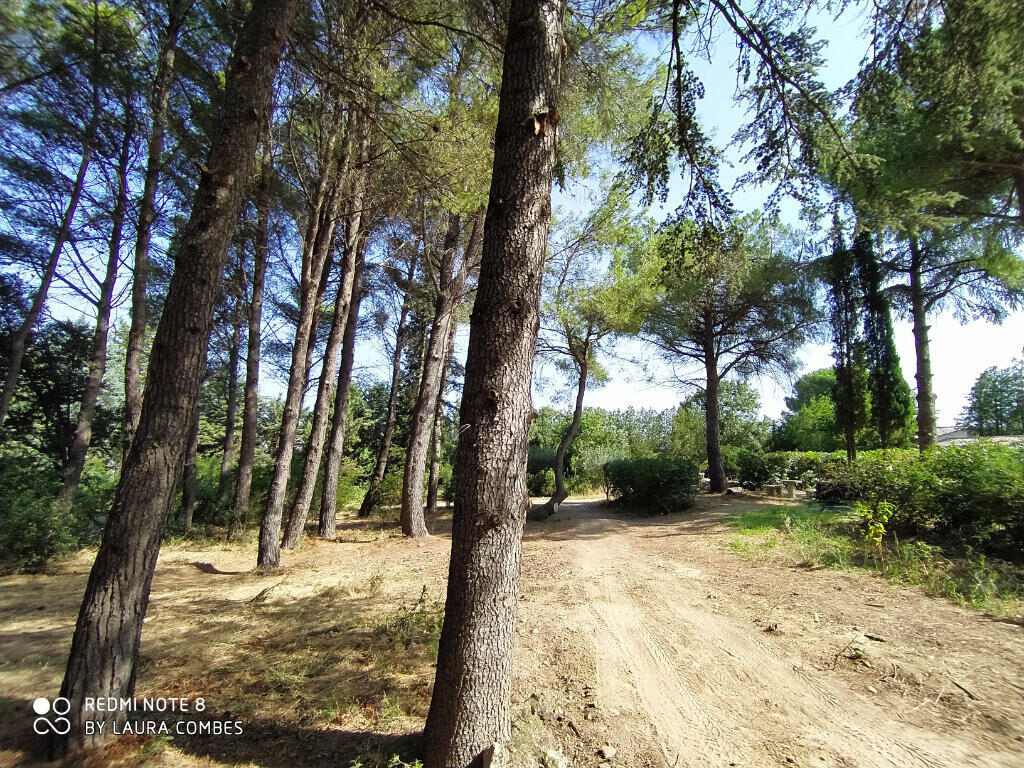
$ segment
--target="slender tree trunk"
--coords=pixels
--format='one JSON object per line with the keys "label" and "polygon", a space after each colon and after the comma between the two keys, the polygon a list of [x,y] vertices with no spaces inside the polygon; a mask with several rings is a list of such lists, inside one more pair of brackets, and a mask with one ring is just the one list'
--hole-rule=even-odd
{"label": "slender tree trunk", "polygon": [[66,207],[38,288],[33,298],[29,311],[12,340],[8,367],[0,399],[0,443],[3,443],[3,426],[17,387],[23,360],[29,337],[37,322],[48,297],[48,292],[54,278],[63,248],[69,239],[73,222],[82,194],[88,169],[93,156],[96,126],[94,121],[83,143],[82,154],[70,197]]}
{"label": "slender tree trunk", "polygon": [[142,196],[140,200],[133,271],[131,321],[126,348],[125,375],[124,452],[125,456],[132,441],[141,410],[143,353],[146,334],[147,318],[146,296],[149,266],[149,249],[153,224],[156,217],[155,202],[161,167],[169,97],[174,71],[174,64],[179,34],[192,0],[171,0],[168,5],[168,25],[161,44],[151,100],[151,128],[147,146],[147,162]]}
{"label": "slender tree trunk", "polygon": [[911,307],[916,358],[917,408],[918,442],[919,450],[923,451],[935,444],[936,432],[935,400],[931,362],[927,305],[922,277],[923,259],[916,236],[910,238],[911,257],[910,283]]}
{"label": "slender tree trunk", "polygon": [[248,511],[254,464],[259,414],[258,389],[260,373],[261,337],[261,324],[265,277],[269,246],[270,206],[270,175],[272,171],[272,156],[269,130],[264,145],[260,187],[257,199],[257,228],[254,246],[254,265],[248,318],[246,376],[244,391],[243,420],[233,514],[227,538],[232,539],[244,530]]}
{"label": "slender tree trunk", "polygon": [[325,350],[314,410],[312,427],[301,480],[291,508],[282,544],[283,548],[290,549],[296,547],[301,539],[314,493],[330,419],[330,408],[335,395],[334,386],[350,308],[362,237],[362,211],[366,187],[367,169],[361,165],[354,174],[345,233],[344,253],[340,271],[340,279],[331,328]]}
{"label": "slender tree trunk", "polygon": [[505,48],[491,186],[484,235],[479,283],[471,324],[466,377],[461,409],[450,569],[433,696],[425,728],[425,764],[431,768],[465,768],[510,741],[510,682],[523,527],[528,503],[525,473],[529,423],[532,417],[530,382],[538,327],[541,279],[549,232],[551,183],[557,137],[557,103],[560,75],[564,5],[557,0],[512,0]]}
{"label": "slender tree trunk", "polygon": [[458,297],[463,289],[453,275],[454,253],[458,246],[461,224],[459,217],[453,215],[446,235],[438,278],[439,291],[435,301],[435,309],[424,358],[418,393],[411,419],[409,443],[407,447],[403,478],[403,489],[400,519],[403,533],[411,537],[429,536],[424,517],[424,483],[431,427],[439,390],[449,327],[453,320]]}
{"label": "slender tree trunk", "polygon": [[234,445],[235,423],[237,412],[237,397],[238,373],[241,339],[241,298],[236,298],[232,321],[233,328],[229,351],[228,372],[228,388],[226,409],[225,432],[219,478],[217,509],[222,510],[227,508],[231,495],[232,466],[234,461]]}
{"label": "slender tree trunk", "polygon": [[91,440],[94,417],[106,367],[107,355],[107,345],[113,294],[120,262],[120,252],[128,199],[128,172],[131,155],[132,131],[126,127],[118,160],[116,200],[111,215],[111,234],[108,246],[108,259],[103,280],[99,287],[99,299],[97,303],[97,316],[87,377],[74,435],[63,477],[63,486],[55,501],[55,508],[61,515],[70,513],[80,482]]}
{"label": "slender tree trunk", "polygon": [[336,536],[337,500],[337,487],[346,431],[352,373],[354,368],[354,356],[359,312],[362,299],[362,273],[366,244],[365,236],[359,244],[359,255],[349,303],[349,315],[346,323],[341,362],[335,394],[330,433],[324,466],[323,485],[319,515],[318,537],[330,540]]}
{"label": "slender tree trunk", "polygon": [[[310,217],[303,257],[300,291],[300,312],[293,345],[292,358],[273,475],[261,524],[257,565],[262,570],[274,569],[280,565],[280,534],[287,489],[291,474],[295,440],[311,355],[311,345],[315,344],[314,326],[328,255],[332,250],[333,232],[341,197],[336,188],[346,178],[351,152],[346,151],[336,173],[328,166],[319,188]],[[351,148],[352,135],[349,131],[346,150]],[[333,152],[333,139],[327,155],[329,163]]]}
{"label": "slender tree trunk", "polygon": [[[401,362],[407,330],[406,324],[411,308],[410,292],[407,287],[404,297],[396,329],[395,346],[392,361],[392,377],[390,387],[387,412],[384,429],[367,490],[358,512],[358,517],[367,517],[375,505],[379,487],[387,468],[389,454],[396,423],[397,399],[401,376]],[[415,256],[410,256],[406,284],[410,285],[415,275],[416,263]]]}
{"label": "slender tree trunk", "polygon": [[726,490],[726,478],[722,460],[720,444],[720,426],[719,379],[716,359],[714,355],[714,338],[707,338],[704,350],[706,373],[705,405],[706,427],[706,449],[711,492],[721,492]]}
{"label": "slender tree trunk", "polygon": [[456,319],[454,313],[447,332],[445,351],[437,396],[435,404],[430,449],[430,463],[427,490],[426,510],[428,514],[436,514],[438,507],[438,500],[440,460],[443,438],[444,416],[444,402],[451,366],[451,361],[457,327]]}
{"label": "slender tree trunk", "polygon": [[53,755],[104,738],[84,732],[84,719],[103,721],[105,736],[128,716],[124,711],[98,713],[85,708],[86,699],[133,697],[140,638],[161,538],[199,396],[210,329],[228,244],[244,200],[245,182],[254,157],[261,128],[269,119],[272,85],[289,30],[299,5],[298,0],[256,0],[240,32],[225,73],[224,95],[212,134],[211,150],[196,192],[188,224],[184,227],[164,310],[151,353],[140,421],[122,471],[99,550],[88,580],[60,694],[69,700],[70,731],[64,736],[54,735],[50,750]]}
{"label": "slender tree trunk", "polygon": [[186,532],[191,530],[197,494],[197,457],[200,417],[198,406],[193,417],[184,462],[184,467],[182,475],[182,498],[179,516],[182,528]]}
{"label": "slender tree trunk", "polygon": [[565,486],[564,473],[565,457],[578,431],[581,421],[588,369],[586,355],[584,354],[583,361],[580,365],[580,376],[572,419],[556,450],[554,471],[556,484],[555,494],[532,516],[538,519],[545,519],[554,513],[556,504],[561,504],[569,495]]}

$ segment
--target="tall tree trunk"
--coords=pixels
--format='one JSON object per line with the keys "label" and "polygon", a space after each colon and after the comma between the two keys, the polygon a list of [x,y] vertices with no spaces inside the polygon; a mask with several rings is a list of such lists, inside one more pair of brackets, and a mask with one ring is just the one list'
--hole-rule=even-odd
{"label": "tall tree trunk", "polygon": [[426,510],[428,514],[436,514],[438,507],[440,460],[443,438],[444,416],[444,402],[451,366],[451,361],[457,327],[456,319],[453,313],[447,332],[445,351],[437,396],[434,408],[434,413],[430,447],[430,461],[427,490]]}
{"label": "tall tree trunk", "polygon": [[510,680],[523,529],[527,504],[525,473],[529,422],[532,417],[530,383],[538,327],[541,279],[549,232],[551,183],[557,137],[558,105],[564,7],[560,0],[512,0],[505,48],[491,187],[485,227],[479,284],[471,324],[466,377],[461,409],[450,570],[433,695],[425,729],[425,764],[433,768],[463,768],[483,759],[486,752],[510,741]]}
{"label": "tall tree trunk", "polygon": [[461,223],[458,216],[452,216],[445,239],[438,278],[438,294],[435,300],[435,310],[426,348],[418,392],[412,415],[403,478],[403,486],[400,521],[403,533],[411,537],[429,536],[424,517],[424,483],[431,427],[439,390],[449,327],[453,320],[458,298],[462,290],[453,274],[454,258],[461,231]]}
{"label": "tall tree trunk", "polygon": [[251,489],[259,413],[258,390],[260,371],[262,309],[266,268],[268,255],[271,199],[270,194],[270,177],[272,170],[271,138],[268,131],[265,139],[259,190],[257,197],[257,228],[254,243],[254,265],[248,319],[246,373],[244,392],[243,419],[233,514],[228,533],[229,540],[240,534],[245,527]]}
{"label": "tall tree trunk", "polygon": [[198,406],[193,417],[186,450],[182,475],[182,497],[179,515],[182,528],[186,533],[191,530],[197,494],[197,456],[200,420],[200,414]]}
{"label": "tall tree trunk", "polygon": [[415,255],[410,257],[406,279],[406,289],[396,329],[396,336],[392,362],[392,376],[389,393],[387,412],[384,429],[367,490],[358,512],[359,517],[369,516],[376,502],[378,490],[387,468],[390,449],[396,423],[397,400],[401,376],[401,363],[407,330],[406,325],[411,308],[411,297],[408,288],[415,275],[417,261]]}
{"label": "tall tree trunk", "polygon": [[282,544],[283,548],[290,549],[296,547],[301,539],[314,493],[321,463],[327,430],[330,420],[330,408],[335,395],[334,388],[340,354],[348,320],[362,237],[362,210],[365,196],[367,173],[366,167],[361,162],[353,175],[339,284],[332,322],[323,358],[309,441],[301,480],[291,508]]}
{"label": "tall tree trunk", "polygon": [[226,509],[231,495],[232,466],[234,459],[234,445],[235,423],[237,412],[237,398],[238,372],[241,338],[241,297],[236,297],[232,320],[233,325],[232,336],[229,349],[228,374],[228,387],[224,436],[218,488],[217,510]]}
{"label": "tall tree trunk", "polygon": [[564,473],[565,457],[578,431],[581,421],[588,369],[587,358],[589,350],[586,350],[580,368],[580,374],[572,419],[556,450],[554,470],[556,485],[555,493],[538,511],[530,513],[532,517],[538,519],[545,519],[554,513],[556,504],[561,504],[569,495],[565,486]]}
{"label": "tall tree trunk", "polygon": [[359,312],[362,299],[362,274],[366,243],[365,237],[360,240],[358,260],[349,303],[349,314],[345,327],[341,361],[335,393],[330,435],[324,464],[323,487],[319,514],[318,537],[330,540],[334,538],[336,533],[337,501],[337,487],[346,431],[352,373],[354,368],[354,356]]}
{"label": "tall tree trunk", "polygon": [[[310,346],[315,345],[314,326],[329,255],[332,251],[333,233],[341,197],[337,187],[346,177],[351,154],[352,136],[349,131],[343,159],[335,172],[331,166],[326,167],[311,211],[302,261],[302,274],[300,282],[300,310],[292,352],[292,357],[273,474],[261,523],[257,563],[258,569],[269,570],[280,565],[280,534],[286,495],[291,473],[296,434],[312,351]],[[326,156],[331,159],[336,133]]]}
{"label": "tall tree trunk", "polygon": [[[66,207],[38,288],[34,295],[29,311],[12,340],[8,367],[0,399],[0,445],[3,441],[3,426],[17,387],[25,351],[29,337],[36,324],[45,305],[50,287],[55,276],[60,257],[64,246],[70,238],[73,222],[81,197],[90,163],[93,158],[96,127],[95,117],[83,142],[81,158],[69,200]],[[98,105],[95,109],[98,114]]]}
{"label": "tall tree trunk", "polygon": [[55,500],[55,510],[62,514],[70,513],[78,490],[90,443],[97,403],[103,382],[107,358],[107,345],[113,294],[120,262],[120,252],[128,199],[128,173],[131,156],[132,131],[126,126],[118,159],[116,197],[111,216],[111,234],[108,246],[108,259],[103,280],[100,284],[96,310],[97,316],[85,389],[83,395],[67,464],[63,474],[63,485]]}
{"label": "tall tree trunk", "polygon": [[922,279],[923,257],[916,237],[910,237],[911,257],[910,283],[911,307],[916,359],[918,447],[921,452],[935,444],[936,432],[935,400],[930,353],[929,329],[927,314],[928,308]]}
{"label": "tall tree trunk", "polygon": [[122,471],[97,556],[92,568],[76,625],[60,695],[70,700],[70,731],[64,736],[54,735],[50,753],[56,754],[103,738],[84,734],[84,719],[103,721],[105,735],[128,716],[124,711],[100,713],[85,709],[86,699],[133,697],[140,638],[161,538],[199,396],[212,317],[229,242],[244,199],[245,182],[256,151],[261,126],[268,122],[273,81],[299,0],[256,0],[237,38],[225,75],[225,87],[205,169],[200,178],[188,224],[184,227],[164,309],[151,353],[140,421]]}
{"label": "tall tree trunk", "polygon": [[712,327],[710,321],[706,326],[708,330],[704,343],[704,357],[706,372],[705,405],[706,429],[706,451],[711,492],[721,492],[726,490],[726,478],[722,460],[720,444],[720,416],[719,387],[720,383],[717,366],[717,359],[714,353],[714,339],[711,331]]}
{"label": "tall tree trunk", "polygon": [[133,270],[131,320],[126,349],[125,376],[124,455],[126,456],[138,423],[142,400],[141,372],[147,322],[146,296],[149,266],[149,249],[156,212],[155,202],[161,167],[169,97],[174,71],[174,65],[179,34],[192,0],[171,0],[168,4],[168,24],[161,43],[151,99],[151,129],[147,144],[147,160],[142,197],[140,201]]}

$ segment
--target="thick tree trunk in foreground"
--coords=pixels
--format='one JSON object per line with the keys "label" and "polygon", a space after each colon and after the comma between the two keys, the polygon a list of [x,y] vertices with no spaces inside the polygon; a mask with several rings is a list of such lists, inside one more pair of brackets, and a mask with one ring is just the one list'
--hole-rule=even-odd
{"label": "thick tree trunk in foreground", "polygon": [[[378,490],[387,468],[391,443],[395,428],[398,390],[401,378],[401,362],[407,329],[406,324],[411,308],[411,299],[407,288],[404,296],[396,330],[396,336],[392,362],[392,375],[384,430],[367,490],[358,512],[359,517],[368,516],[375,505]],[[415,256],[410,256],[406,281],[407,286],[411,283],[415,273],[417,260]]]}
{"label": "thick tree trunk in foreground", "polygon": [[927,314],[927,304],[922,281],[922,257],[916,236],[910,239],[911,257],[910,286],[912,319],[916,358],[917,408],[918,442],[919,450],[923,451],[935,444],[936,432],[935,399],[930,354],[929,328]]}
{"label": "thick tree trunk in foreground", "polygon": [[530,382],[538,327],[541,278],[550,222],[550,192],[557,136],[557,103],[562,47],[563,5],[556,0],[513,0],[510,10],[494,150],[494,164],[485,226],[480,280],[471,323],[466,379],[461,409],[450,571],[433,695],[425,730],[425,765],[429,768],[466,768],[510,740],[510,681],[523,526],[527,504],[525,473],[529,422],[532,417]]}
{"label": "thick tree trunk in foreground", "polygon": [[[350,154],[348,150],[335,169],[333,154],[340,122],[329,142],[325,157],[324,174],[310,209],[302,263],[300,283],[300,310],[292,352],[292,357],[273,474],[261,523],[257,563],[258,569],[269,570],[280,565],[280,536],[285,500],[290,479],[295,440],[315,337],[313,328],[326,279],[325,273],[334,238],[334,229],[341,197],[338,187],[346,177]],[[351,132],[348,138],[347,149],[351,149]]]}
{"label": "thick tree trunk in foreground", "polygon": [[706,449],[710,487],[711,492],[721,492],[726,490],[726,478],[722,461],[720,442],[720,425],[719,380],[716,363],[713,356],[713,346],[705,347],[706,380],[705,399],[706,433]]}
{"label": "thick tree trunk in foreground", "polygon": [[561,504],[569,495],[565,485],[564,475],[565,457],[578,431],[581,421],[588,369],[586,355],[580,365],[580,373],[573,415],[569,427],[563,436],[556,450],[554,470],[556,485],[555,491],[551,498],[537,510],[531,513],[531,517],[539,519],[545,519],[554,513],[556,504]]}
{"label": "thick tree trunk in foreground", "polygon": [[200,414],[197,406],[192,421],[185,456],[182,477],[182,498],[179,516],[182,529],[186,532],[191,530],[197,494],[197,455],[200,419]]}
{"label": "thick tree trunk in foreground", "polygon": [[461,223],[458,216],[452,216],[443,246],[437,283],[439,288],[435,303],[434,316],[427,343],[416,402],[413,410],[403,476],[403,487],[400,520],[403,533],[411,537],[429,536],[424,517],[424,483],[431,429],[439,390],[449,327],[453,321],[458,298],[462,289],[453,273],[455,254],[461,232]]}
{"label": "thick tree trunk in foreground", "polygon": [[232,320],[233,328],[229,351],[228,374],[228,387],[224,437],[218,487],[218,497],[216,507],[218,511],[226,509],[231,495],[232,466],[234,461],[234,439],[237,408],[238,367],[239,363],[241,338],[241,299],[237,297]]}
{"label": "thick tree trunk in foreground", "polygon": [[228,533],[229,540],[240,534],[245,527],[252,482],[259,414],[258,390],[260,367],[263,295],[269,243],[270,193],[269,189],[272,158],[269,134],[265,140],[259,193],[257,197],[257,227],[254,245],[254,265],[248,319],[246,373],[244,389],[243,419],[233,513]]}
{"label": "thick tree trunk in foreground", "polygon": [[106,367],[107,357],[107,345],[113,294],[120,262],[120,252],[128,200],[128,169],[131,157],[132,131],[126,127],[118,161],[117,177],[118,181],[115,203],[111,216],[111,234],[108,246],[108,259],[103,280],[99,287],[99,298],[88,373],[68,462],[63,475],[63,486],[55,501],[55,509],[62,514],[70,513],[80,482],[91,440],[94,417]]}
{"label": "thick tree trunk in foreground", "polygon": [[68,203],[66,207],[38,288],[33,298],[29,311],[12,340],[9,361],[2,392],[0,396],[0,443],[3,443],[3,426],[17,387],[25,351],[31,333],[37,323],[48,296],[48,292],[54,278],[63,248],[70,238],[72,225],[81,197],[88,169],[93,156],[96,126],[94,121],[83,143],[82,154]]}
{"label": "thick tree trunk in foreground", "polygon": [[162,160],[169,96],[173,79],[174,67],[178,38],[192,0],[172,0],[168,5],[168,25],[161,44],[151,100],[151,128],[147,146],[147,162],[142,196],[140,200],[133,271],[131,321],[126,348],[125,377],[124,452],[126,458],[141,412],[143,351],[146,334],[147,316],[146,296],[149,266],[149,251],[152,227],[156,217],[155,203]]}
{"label": "thick tree trunk in foreground", "polygon": [[354,367],[354,356],[359,312],[362,299],[362,273],[366,242],[364,237],[359,244],[359,255],[349,301],[349,314],[345,328],[341,364],[335,389],[334,407],[324,466],[323,485],[319,514],[318,537],[330,540],[336,536],[337,500],[337,488],[346,432],[352,374]]}
{"label": "thick tree trunk in foreground", "polygon": [[76,626],[60,696],[70,699],[71,730],[65,737],[55,736],[50,749],[56,754],[100,739],[84,734],[84,719],[105,721],[105,734],[111,734],[114,722],[124,722],[127,712],[99,713],[85,710],[85,698],[133,696],[142,627],[163,531],[199,397],[212,318],[229,241],[243,201],[246,178],[256,150],[260,129],[268,121],[273,80],[299,0],[256,0],[237,40],[225,74],[225,85],[206,169],[202,174],[181,243],[151,355],[139,425],[125,461],[99,550],[91,571]]}
{"label": "thick tree trunk in foreground", "polygon": [[[300,542],[314,493],[322,458],[329,423],[331,402],[335,399],[334,387],[342,344],[345,336],[362,238],[362,212],[367,180],[367,169],[361,164],[353,175],[345,233],[345,238],[338,290],[331,327],[323,358],[310,435],[301,480],[290,511],[282,546],[287,549],[295,548]],[[362,159],[362,149],[358,155]]]}

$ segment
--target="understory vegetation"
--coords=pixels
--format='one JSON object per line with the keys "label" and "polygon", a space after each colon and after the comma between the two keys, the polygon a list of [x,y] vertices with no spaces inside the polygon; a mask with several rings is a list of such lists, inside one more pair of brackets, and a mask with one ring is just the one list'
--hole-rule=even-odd
{"label": "understory vegetation", "polygon": [[1001,617],[1019,617],[1024,609],[1024,567],[992,558],[963,542],[948,542],[944,546],[919,538],[902,538],[889,532],[883,534],[880,548],[869,535],[870,527],[864,510],[854,506],[823,506],[808,502],[796,505],[761,508],[740,513],[729,523],[736,531],[728,543],[729,548],[742,556],[759,559],[782,559],[802,567],[861,568],[877,572],[895,584],[920,587],[928,594],[946,598]]}

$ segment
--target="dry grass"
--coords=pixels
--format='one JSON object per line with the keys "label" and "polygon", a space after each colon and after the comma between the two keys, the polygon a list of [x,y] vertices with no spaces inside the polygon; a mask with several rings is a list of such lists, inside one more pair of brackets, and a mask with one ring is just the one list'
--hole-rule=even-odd
{"label": "dry grass", "polygon": [[[448,538],[433,537],[425,544],[403,540],[392,523],[344,520],[336,542],[305,541],[297,551],[285,554],[284,568],[269,577],[253,573],[255,554],[252,540],[232,543],[178,539],[163,547],[144,630],[137,696],[204,697],[207,707],[204,718],[243,721],[244,736],[127,738],[75,757],[75,766],[259,766],[263,767],[386,765],[393,754],[408,754],[428,709],[441,615]],[[16,576],[3,579],[0,612],[4,692],[0,708],[0,765],[36,765],[42,739],[31,732],[30,702],[37,696],[53,696],[57,692],[78,606],[94,553],[83,552],[43,576]]]}

